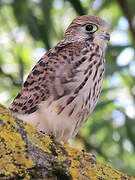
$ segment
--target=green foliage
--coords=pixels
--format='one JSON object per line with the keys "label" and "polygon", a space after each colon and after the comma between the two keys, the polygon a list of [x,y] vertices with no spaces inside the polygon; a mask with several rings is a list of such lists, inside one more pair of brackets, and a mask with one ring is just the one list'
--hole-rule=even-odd
{"label": "green foliage", "polygon": [[[134,8],[135,4],[134,0],[127,1],[119,0],[115,1],[101,0],[100,1],[96,0],[46,0],[8,0],[4,1],[0,0],[0,5],[0,102],[8,106],[18,92],[28,73],[35,63],[43,54],[47,50],[56,44],[63,36],[66,28],[75,16],[84,14],[97,15],[103,17],[110,24],[111,40],[106,55],[107,62],[106,67],[106,76],[104,81],[102,94],[96,107],[92,115],[86,123],[81,129],[79,134],[73,140],[73,144],[77,144],[89,151],[99,155],[96,157],[101,161],[106,163],[109,162],[112,166],[132,175],[135,175],[135,94],[135,58],[133,54],[129,60],[129,57],[134,50],[135,30],[134,21],[135,12]],[[126,49],[127,54],[120,59],[120,58]]]}

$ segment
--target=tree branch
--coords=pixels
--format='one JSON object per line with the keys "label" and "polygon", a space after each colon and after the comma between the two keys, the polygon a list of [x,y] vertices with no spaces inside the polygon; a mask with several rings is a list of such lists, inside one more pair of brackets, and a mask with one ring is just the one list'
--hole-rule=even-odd
{"label": "tree branch", "polygon": [[86,13],[86,11],[83,7],[80,1],[81,0],[66,0],[69,1],[71,3],[77,14],[81,16],[81,15],[85,15]]}
{"label": "tree branch", "polygon": [[83,180],[115,179],[120,180],[126,179],[131,180],[135,180],[135,178],[122,173],[107,166],[102,164],[98,163],[92,155],[84,152],[82,152],[67,145],[63,145],[55,141],[55,138],[52,136],[48,136],[36,130],[30,125],[18,119],[14,119],[10,111],[4,107],[0,105],[0,179],[6,180],[11,179],[38,179],[55,180],[53,179],[62,180],[74,180],[78,179]]}
{"label": "tree branch", "polygon": [[133,17],[131,13],[130,14],[129,5],[128,3],[130,3],[126,0],[117,0],[117,1],[119,4],[123,12],[129,23],[130,29],[132,33],[133,38],[135,41],[135,29],[132,23],[132,19]]}

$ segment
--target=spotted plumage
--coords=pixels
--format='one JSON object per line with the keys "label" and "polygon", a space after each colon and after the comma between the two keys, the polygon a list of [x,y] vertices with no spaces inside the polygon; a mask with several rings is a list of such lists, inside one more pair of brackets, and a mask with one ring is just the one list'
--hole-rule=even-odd
{"label": "spotted plumage", "polygon": [[71,23],[67,29],[64,38],[55,47],[51,49],[39,60],[26,79],[20,92],[16,97],[10,107],[10,109],[15,116],[28,122],[38,129],[47,133],[51,133],[56,136],[57,140],[65,142],[71,137],[77,134],[80,128],[89,117],[96,105],[99,96],[101,92],[102,83],[105,69],[104,67],[105,63],[105,58],[104,60],[106,46],[109,39],[109,35],[107,32],[107,26],[104,20],[98,17],[92,16],[80,16]]}

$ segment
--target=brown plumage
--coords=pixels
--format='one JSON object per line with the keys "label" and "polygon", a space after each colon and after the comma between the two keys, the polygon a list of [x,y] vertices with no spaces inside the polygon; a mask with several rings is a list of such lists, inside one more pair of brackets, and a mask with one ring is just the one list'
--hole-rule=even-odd
{"label": "brown plumage", "polygon": [[71,23],[66,31],[64,38],[54,47],[47,52],[37,63],[28,76],[20,92],[16,97],[10,107],[10,109],[15,116],[28,122],[38,129],[48,133],[54,134],[59,141],[65,142],[71,137],[77,134],[80,128],[88,118],[95,107],[100,94],[103,80],[105,59],[104,58],[106,46],[110,36],[107,32],[107,24],[101,18],[93,16],[80,16]]}

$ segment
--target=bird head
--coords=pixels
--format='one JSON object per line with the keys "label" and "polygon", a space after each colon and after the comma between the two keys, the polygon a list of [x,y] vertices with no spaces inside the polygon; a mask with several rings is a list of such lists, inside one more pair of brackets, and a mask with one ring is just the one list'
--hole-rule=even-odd
{"label": "bird head", "polygon": [[86,40],[94,43],[98,45],[102,48],[106,48],[107,43],[110,39],[110,36],[108,32],[108,26],[106,22],[102,19],[101,18],[96,16],[92,16],[84,15],[85,16],[76,17],[78,18],[74,19],[67,29],[66,32],[66,37],[70,38],[73,41],[86,41]]}

